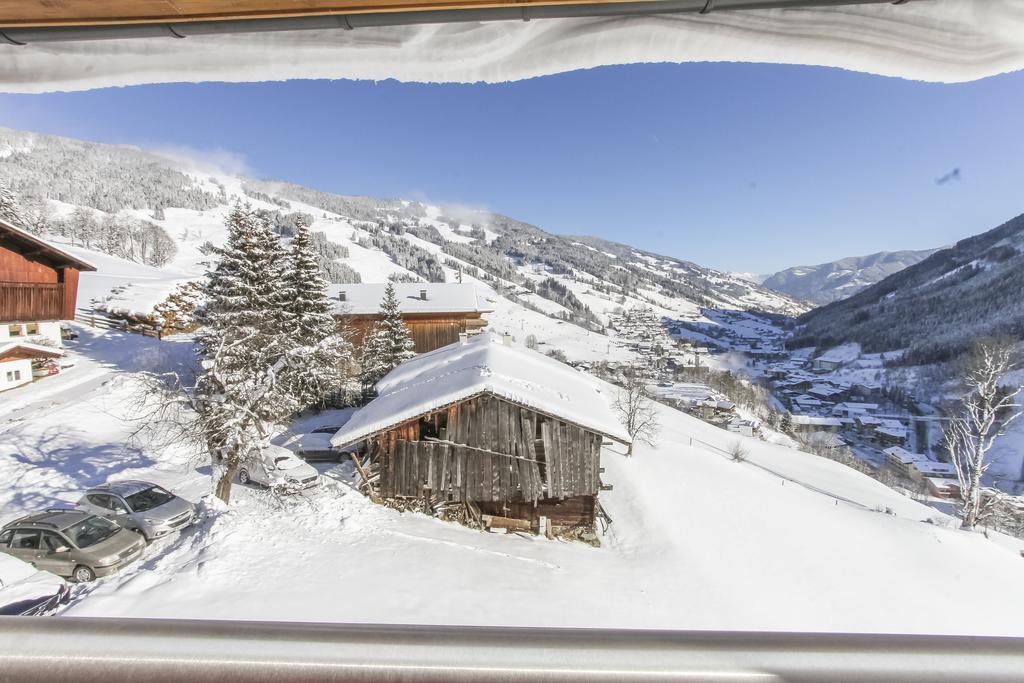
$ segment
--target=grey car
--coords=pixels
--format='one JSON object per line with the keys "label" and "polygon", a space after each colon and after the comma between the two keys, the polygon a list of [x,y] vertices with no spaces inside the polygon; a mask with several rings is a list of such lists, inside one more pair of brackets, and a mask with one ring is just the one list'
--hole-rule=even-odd
{"label": "grey car", "polygon": [[148,543],[190,525],[195,517],[195,505],[152,483],[138,480],[127,480],[105,484],[89,489],[78,503],[78,508],[112,519],[122,526],[143,536]]}
{"label": "grey car", "polygon": [[140,557],[145,547],[144,540],[111,520],[80,510],[58,509],[30,515],[5,525],[0,531],[0,551],[29,563],[38,569],[81,582],[90,581],[97,577],[107,575],[131,563]]}

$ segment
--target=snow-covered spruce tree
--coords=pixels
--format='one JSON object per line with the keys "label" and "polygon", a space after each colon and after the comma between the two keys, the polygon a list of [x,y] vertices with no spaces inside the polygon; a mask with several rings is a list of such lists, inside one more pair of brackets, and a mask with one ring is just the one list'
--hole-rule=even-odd
{"label": "snow-covered spruce tree", "polygon": [[17,201],[14,195],[8,187],[2,182],[0,182],[0,219],[8,221],[12,223],[17,227],[23,227],[27,222]]}
{"label": "snow-covered spruce tree", "polygon": [[353,350],[345,329],[340,327],[331,313],[331,304],[326,293],[326,283],[322,276],[318,258],[311,242],[308,221],[304,219],[297,222],[295,235],[291,244],[287,267],[284,274],[282,292],[283,303],[281,311],[282,326],[290,338],[287,366],[287,380],[290,392],[302,408],[319,402],[343,386],[350,376],[353,363]]}
{"label": "snow-covered spruce tree", "polygon": [[994,496],[984,500],[982,494],[982,477],[992,464],[988,455],[997,438],[1003,435],[1009,425],[1022,415],[1022,407],[1016,399],[1024,388],[1017,384],[1006,387],[1003,383],[1005,375],[1018,368],[1020,363],[1015,341],[1009,338],[984,338],[976,341],[964,361],[960,380],[967,393],[950,419],[944,435],[944,441],[956,469],[962,497],[961,513],[963,529],[973,530],[989,506],[997,500]]}
{"label": "snow-covered spruce tree", "polygon": [[364,341],[360,362],[361,370],[360,378],[365,391],[369,391],[375,383],[400,364],[415,355],[412,336],[402,317],[397,296],[393,283],[389,282],[386,287],[380,310],[381,319],[376,322]]}
{"label": "snow-covered spruce tree", "polygon": [[205,289],[206,303],[196,316],[202,327],[197,336],[197,346],[202,359],[202,371],[196,383],[194,403],[197,414],[197,427],[211,454],[214,467],[215,494],[225,502],[229,501],[232,482],[241,464],[254,452],[267,444],[273,424],[294,412],[298,406],[282,376],[286,369],[289,340],[281,328],[281,248],[268,223],[249,208],[235,205],[227,219],[229,234],[226,245],[216,250],[219,258],[209,273]]}

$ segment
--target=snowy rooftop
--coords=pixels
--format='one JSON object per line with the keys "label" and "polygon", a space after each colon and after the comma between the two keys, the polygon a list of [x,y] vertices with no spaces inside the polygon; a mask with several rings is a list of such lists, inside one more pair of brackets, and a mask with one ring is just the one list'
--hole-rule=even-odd
{"label": "snowy rooftop", "polygon": [[919,461],[926,460],[926,456],[910,452],[903,448],[895,446],[883,450],[883,453],[891,459],[895,459],[904,464],[915,463]]}
{"label": "snowy rooftop", "polygon": [[791,416],[791,422],[796,425],[821,426],[826,426],[837,427],[842,426],[842,422],[838,418],[804,415],[795,414]]}
{"label": "snowy rooftop", "polygon": [[608,403],[612,398],[599,382],[589,376],[555,360],[521,346],[507,344],[501,337],[492,333],[485,333],[416,357],[398,367],[376,384],[378,397],[357,413],[332,439],[333,446],[349,445],[405,421],[481,393],[490,393],[524,406],[568,421],[623,442],[630,440]]}
{"label": "snowy rooftop", "polygon": [[956,469],[952,464],[926,460],[914,462],[914,466],[920,474],[927,476],[947,477],[956,475]]}
{"label": "snowy rooftop", "polygon": [[22,341],[13,341],[0,344],[0,358],[17,350],[27,351],[31,355],[35,357],[43,356],[58,357],[63,355],[63,351],[58,348]]}
{"label": "snowy rooftop", "polygon": [[[455,283],[394,283],[400,309],[404,313],[465,313],[490,312],[495,309],[478,291],[475,285]],[[326,291],[334,303],[337,313],[346,312],[353,315],[375,314],[379,311],[387,283],[370,283],[366,284],[331,284]]]}

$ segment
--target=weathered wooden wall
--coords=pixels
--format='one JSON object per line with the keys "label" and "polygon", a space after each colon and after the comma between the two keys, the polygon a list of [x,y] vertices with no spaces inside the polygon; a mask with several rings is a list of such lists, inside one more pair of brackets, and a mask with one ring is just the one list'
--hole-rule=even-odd
{"label": "weathered wooden wall", "polygon": [[[415,345],[414,350],[418,353],[425,353],[458,341],[460,333],[464,333],[486,326],[486,322],[479,313],[469,313],[467,314],[427,314],[405,315],[403,319],[410,331]],[[349,315],[345,320],[352,334],[352,341],[357,347],[361,346],[365,337],[378,319],[378,316],[360,315]]]}
{"label": "weathered wooden wall", "polygon": [[[495,504],[487,507],[498,513],[531,520],[542,514],[560,519],[593,521],[595,497],[600,488],[599,469],[602,437],[579,427],[534,412],[491,395],[482,395],[429,415],[424,422],[411,420],[371,440],[370,453],[379,468],[379,494],[385,498],[420,498],[432,495],[442,500]],[[438,441],[422,440],[427,430],[437,433]],[[581,497],[589,500],[572,502]]]}

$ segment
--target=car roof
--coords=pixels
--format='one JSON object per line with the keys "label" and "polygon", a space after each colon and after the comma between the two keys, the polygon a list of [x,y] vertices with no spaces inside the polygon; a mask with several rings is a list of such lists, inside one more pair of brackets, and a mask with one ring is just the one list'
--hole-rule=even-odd
{"label": "car roof", "polygon": [[62,530],[93,515],[92,513],[81,510],[69,509],[56,509],[32,514],[18,519],[4,526],[6,528],[17,526],[31,526],[35,527]]}
{"label": "car roof", "polygon": [[121,480],[123,481],[112,482],[89,488],[87,493],[112,493],[123,497],[135,494],[147,489],[152,488],[155,484],[141,480]]}

